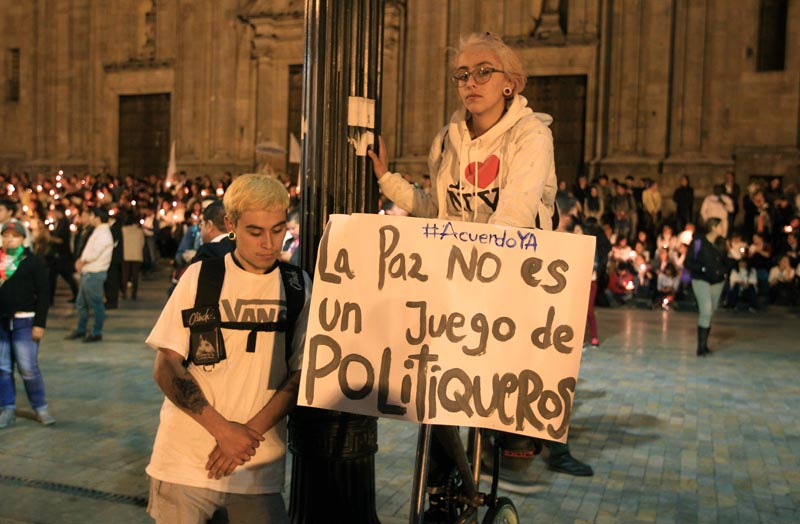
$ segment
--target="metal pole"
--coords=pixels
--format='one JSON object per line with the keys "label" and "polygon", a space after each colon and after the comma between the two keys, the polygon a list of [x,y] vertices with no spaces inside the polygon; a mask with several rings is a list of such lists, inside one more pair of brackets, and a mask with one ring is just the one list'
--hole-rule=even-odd
{"label": "metal pole", "polygon": [[[376,112],[374,135],[379,136],[384,0],[306,0],[303,105],[304,139],[300,174],[302,178],[301,211],[301,266],[313,276],[318,246],[329,216],[335,213],[365,213],[377,211],[378,189],[368,157],[358,156],[348,139],[368,130],[348,126],[348,100],[352,96],[374,100]],[[377,418],[310,408],[296,408],[289,419],[289,447],[293,456],[289,513],[292,524],[326,524],[332,522],[379,524],[375,503],[374,455],[377,451]]]}
{"label": "metal pole", "polygon": [[417,453],[415,460],[415,467],[413,477],[411,506],[409,516],[409,524],[423,524],[424,509],[426,490],[430,461],[430,450],[431,444],[432,426],[428,424],[421,424],[419,428],[418,435]]}

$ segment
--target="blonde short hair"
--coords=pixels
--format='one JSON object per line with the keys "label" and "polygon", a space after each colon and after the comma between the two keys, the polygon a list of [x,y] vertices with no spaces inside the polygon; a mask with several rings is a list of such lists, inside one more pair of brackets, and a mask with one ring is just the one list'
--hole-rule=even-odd
{"label": "blonde short hair", "polygon": [[458,58],[462,52],[470,48],[478,47],[486,49],[494,53],[499,61],[498,67],[503,70],[507,79],[511,82],[513,91],[509,98],[521,92],[524,88],[527,82],[527,77],[520,60],[516,53],[499,37],[488,32],[483,33],[473,33],[461,37],[459,43],[452,60],[451,67],[455,69]]}
{"label": "blonde short hair", "polygon": [[288,208],[290,200],[286,189],[281,182],[271,176],[259,174],[245,174],[236,178],[226,191],[223,199],[223,203],[227,216],[232,223],[236,224],[242,213],[253,210],[264,211],[284,211]]}

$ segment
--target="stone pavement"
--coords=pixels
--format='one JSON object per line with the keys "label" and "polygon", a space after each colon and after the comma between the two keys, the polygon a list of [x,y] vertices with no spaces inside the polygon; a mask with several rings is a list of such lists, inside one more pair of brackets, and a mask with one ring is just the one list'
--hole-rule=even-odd
{"label": "stone pavement", "polygon": [[[598,310],[602,348],[584,353],[570,434],[572,453],[595,467],[595,477],[579,478],[550,472],[538,458],[533,471],[542,489],[526,497],[511,495],[524,523],[800,523],[800,417],[796,414],[800,405],[800,313],[776,308],[759,314],[718,313],[710,338],[715,355],[700,360],[694,355],[694,313],[620,308]],[[74,324],[75,313],[60,293],[51,312],[40,359],[52,413],[59,421],[50,428],[35,423],[18,379],[18,422],[0,433],[0,524],[151,523],[143,508],[148,486],[144,473],[156,427],[162,396],[151,378],[153,351],[142,343],[165,300],[166,276],[143,282],[139,301],[122,301],[120,309],[109,312],[103,342],[92,344],[61,340]],[[383,419],[379,423],[379,451],[376,457],[377,506],[383,524],[407,523],[417,425]]]}

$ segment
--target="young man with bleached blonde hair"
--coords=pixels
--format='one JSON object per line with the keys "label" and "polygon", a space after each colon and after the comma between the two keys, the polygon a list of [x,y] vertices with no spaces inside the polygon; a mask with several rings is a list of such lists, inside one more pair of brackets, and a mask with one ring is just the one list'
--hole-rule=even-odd
{"label": "young man with bleached blonde hair", "polygon": [[282,264],[278,259],[286,229],[286,209],[290,201],[285,189],[276,179],[264,175],[250,174],[237,177],[225,194],[226,225],[231,238],[236,240],[235,250],[223,257],[192,264],[181,278],[146,342],[157,350],[154,378],[166,396],[161,412],[160,423],[147,473],[152,478],[148,513],[160,524],[204,524],[217,509],[226,508],[231,524],[255,522],[285,524],[288,520],[281,492],[284,483],[285,461],[286,415],[296,403],[311,288],[309,276],[296,267]]}

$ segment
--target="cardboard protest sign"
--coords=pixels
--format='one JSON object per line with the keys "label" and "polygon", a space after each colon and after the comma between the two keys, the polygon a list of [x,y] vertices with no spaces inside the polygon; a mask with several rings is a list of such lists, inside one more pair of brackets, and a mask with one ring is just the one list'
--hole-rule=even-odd
{"label": "cardboard protest sign", "polygon": [[319,248],[305,350],[299,404],[309,406],[424,423],[483,427],[565,442],[580,363],[595,245],[594,237],[482,224],[378,215],[335,215],[330,218]]}

